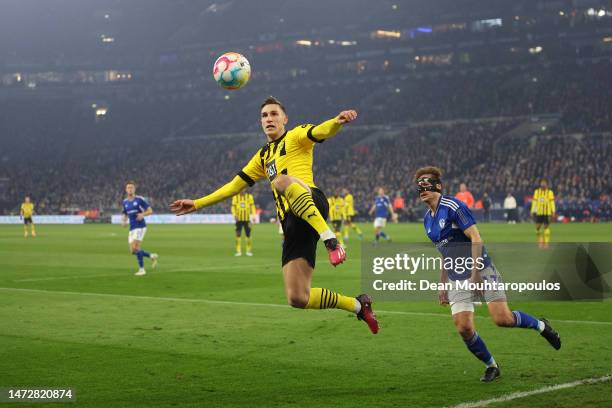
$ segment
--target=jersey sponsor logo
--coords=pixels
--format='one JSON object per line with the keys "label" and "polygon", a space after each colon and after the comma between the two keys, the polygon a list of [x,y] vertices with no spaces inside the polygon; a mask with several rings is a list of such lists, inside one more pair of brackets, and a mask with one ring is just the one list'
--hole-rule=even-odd
{"label": "jersey sponsor logo", "polygon": [[275,178],[277,174],[277,169],[275,160],[273,160],[267,164],[266,172],[268,177],[270,181],[273,181]]}
{"label": "jersey sponsor logo", "polygon": [[242,202],[241,201],[240,206],[241,208],[245,208],[246,207],[246,203]]}

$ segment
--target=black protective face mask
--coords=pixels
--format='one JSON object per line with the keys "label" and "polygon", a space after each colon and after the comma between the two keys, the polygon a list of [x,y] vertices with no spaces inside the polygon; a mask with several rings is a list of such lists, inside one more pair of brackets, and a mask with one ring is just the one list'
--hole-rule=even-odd
{"label": "black protective face mask", "polygon": [[419,193],[428,191],[441,193],[441,189],[437,188],[437,185],[442,183],[439,179],[427,177],[424,177],[417,179],[417,190]]}

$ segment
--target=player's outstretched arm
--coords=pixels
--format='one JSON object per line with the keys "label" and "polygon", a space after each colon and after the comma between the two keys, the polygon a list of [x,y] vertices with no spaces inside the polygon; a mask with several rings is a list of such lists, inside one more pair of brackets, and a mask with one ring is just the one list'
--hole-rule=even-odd
{"label": "player's outstretched arm", "polygon": [[357,119],[358,113],[354,110],[346,110],[341,112],[335,117],[324,122],[314,127],[311,131],[314,138],[320,141],[330,138],[336,135],[343,125],[347,123],[351,122]]}
{"label": "player's outstretched arm", "polygon": [[240,176],[236,176],[233,180],[218,189],[214,192],[210,194],[195,200],[189,199],[183,199],[177,200],[170,204],[169,209],[178,216],[188,214],[196,211],[199,209],[209,206],[233,196],[249,185]]}

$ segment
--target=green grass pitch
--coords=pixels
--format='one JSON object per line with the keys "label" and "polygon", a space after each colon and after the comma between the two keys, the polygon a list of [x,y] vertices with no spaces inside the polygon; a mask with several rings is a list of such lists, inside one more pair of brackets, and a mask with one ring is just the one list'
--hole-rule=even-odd
{"label": "green grass pitch", "polygon": [[[189,226],[149,225],[143,248],[160,254],[159,267],[144,277],[135,277],[136,260],[128,251],[126,230],[114,225],[38,226],[38,238],[23,239],[21,226],[0,226],[0,387],[71,387],[76,389],[77,403],[67,406],[102,407],[173,406],[213,407],[222,406],[278,407],[396,406],[401,407],[451,406],[612,373],[612,302],[537,302],[514,305],[527,312],[548,317],[561,334],[564,348],[556,352],[533,330],[494,328],[484,307],[477,310],[477,329],[502,367],[502,380],[488,385],[478,382],[484,366],[468,352],[453,327],[449,310],[431,303],[374,303],[382,327],[378,336],[371,335],[364,324],[342,310],[306,311],[286,307],[280,268],[280,239],[274,225],[265,224],[254,227],[254,257],[234,258],[233,226]],[[599,382],[495,404],[503,406],[612,406],[612,382]],[[329,266],[321,245],[313,284],[356,296],[360,289],[360,246],[354,235],[349,242],[347,263],[336,269]],[[553,241],[612,241],[610,224],[580,225],[553,225]],[[535,238],[532,225],[480,225],[485,242],[532,242]],[[423,242],[422,225],[389,225],[388,230],[396,242]],[[372,227],[361,225],[369,239]]]}

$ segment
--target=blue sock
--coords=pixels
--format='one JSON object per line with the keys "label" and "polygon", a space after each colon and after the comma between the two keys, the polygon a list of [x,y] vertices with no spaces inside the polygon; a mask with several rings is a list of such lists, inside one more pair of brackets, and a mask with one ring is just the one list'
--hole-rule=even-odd
{"label": "blue sock", "polygon": [[135,253],[138,262],[139,268],[143,268],[144,267],[144,263],[143,258],[144,258],[141,252],[143,251],[139,251]]}
{"label": "blue sock", "polygon": [[529,328],[534,329],[539,331],[539,325],[540,321],[532,316],[523,312],[519,311],[512,311],[515,318],[515,327],[525,328]]}
{"label": "blue sock", "polygon": [[478,359],[482,361],[488,366],[492,366],[496,364],[494,359],[488,350],[485,343],[479,336],[476,331],[470,340],[464,340],[467,347]]}
{"label": "blue sock", "polygon": [[385,232],[381,231],[380,234],[380,236],[384,238],[384,239],[388,239],[388,238]]}
{"label": "blue sock", "polygon": [[139,252],[141,253],[143,257],[150,257],[150,253],[147,252],[141,249]]}

